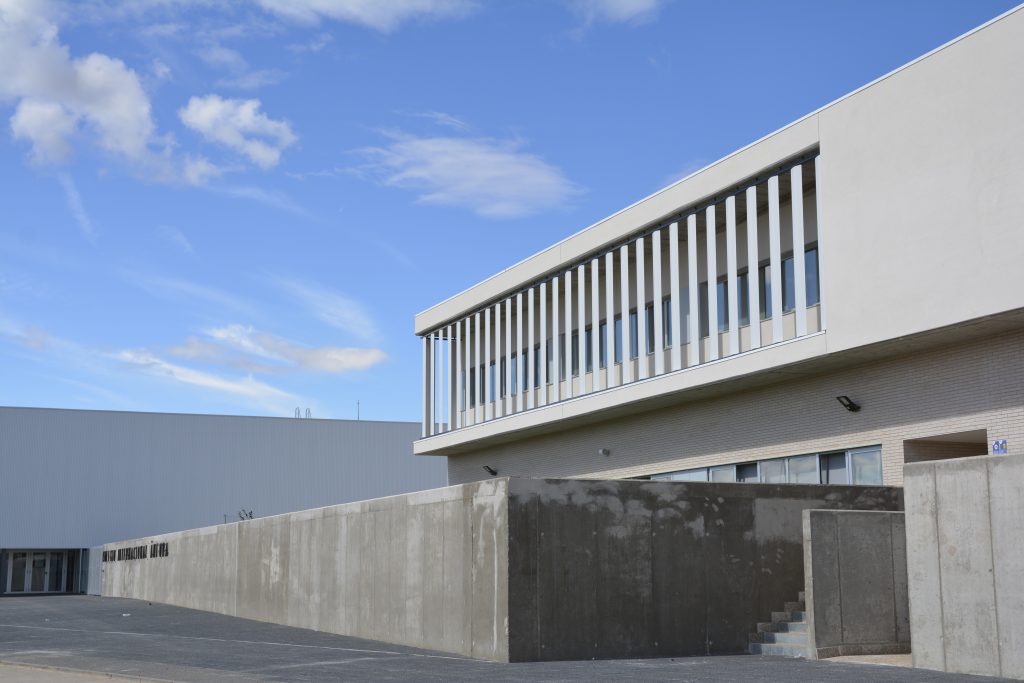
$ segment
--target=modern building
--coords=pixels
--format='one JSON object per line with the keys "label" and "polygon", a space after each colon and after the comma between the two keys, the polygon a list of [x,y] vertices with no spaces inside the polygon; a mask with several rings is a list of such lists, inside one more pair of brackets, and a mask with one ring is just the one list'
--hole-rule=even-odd
{"label": "modern building", "polygon": [[626,478],[901,485],[903,463],[1019,450],[1024,442],[1024,82],[1024,10],[1018,8],[418,314],[414,326],[423,344],[423,421],[416,454],[448,456],[449,482],[455,484],[494,476]]}
{"label": "modern building", "polygon": [[412,443],[420,431],[417,423],[19,408],[0,408],[0,594],[99,591],[100,554],[89,549],[117,540],[238,521],[242,512],[260,518],[305,509],[446,486],[445,463],[412,456]]}

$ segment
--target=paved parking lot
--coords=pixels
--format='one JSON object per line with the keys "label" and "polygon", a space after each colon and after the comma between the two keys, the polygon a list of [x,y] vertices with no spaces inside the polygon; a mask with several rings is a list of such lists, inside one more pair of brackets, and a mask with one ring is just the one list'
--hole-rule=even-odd
{"label": "paved parking lot", "polygon": [[[957,676],[897,667],[751,656],[513,664],[495,664],[439,653],[137,601],[87,596],[45,596],[0,599],[0,662],[162,681],[490,681],[681,681],[728,682],[757,680],[874,682],[974,681],[993,683],[994,678]],[[18,667],[0,667],[0,677],[20,670],[27,680],[48,680],[31,678],[32,672]],[[61,680],[60,674],[50,668],[51,680]],[[70,675],[67,680],[84,680]]]}

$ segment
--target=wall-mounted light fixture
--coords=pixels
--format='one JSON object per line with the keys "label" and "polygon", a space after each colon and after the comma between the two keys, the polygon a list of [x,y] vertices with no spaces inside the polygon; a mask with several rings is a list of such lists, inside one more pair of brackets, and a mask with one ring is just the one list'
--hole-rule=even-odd
{"label": "wall-mounted light fixture", "polygon": [[496,476],[498,474],[497,470],[488,465],[484,465],[483,468],[486,472],[492,476]]}
{"label": "wall-mounted light fixture", "polygon": [[862,407],[845,395],[841,395],[836,398],[845,409],[851,412],[858,412]]}
{"label": "wall-mounted light fixture", "polygon": [[612,451],[608,448],[604,447],[598,449],[598,453],[600,456],[604,456],[606,457],[610,455]]}

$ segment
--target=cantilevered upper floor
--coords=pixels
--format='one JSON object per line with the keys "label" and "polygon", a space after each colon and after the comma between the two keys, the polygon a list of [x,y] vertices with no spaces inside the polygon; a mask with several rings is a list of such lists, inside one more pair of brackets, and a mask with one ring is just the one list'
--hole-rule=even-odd
{"label": "cantilevered upper floor", "polygon": [[1024,11],[1014,10],[416,316],[415,328],[423,347],[423,429],[416,453],[452,453],[552,429],[555,425],[677,400],[711,387],[863,350],[1024,308],[1024,83],[1017,71],[1024,58]]}

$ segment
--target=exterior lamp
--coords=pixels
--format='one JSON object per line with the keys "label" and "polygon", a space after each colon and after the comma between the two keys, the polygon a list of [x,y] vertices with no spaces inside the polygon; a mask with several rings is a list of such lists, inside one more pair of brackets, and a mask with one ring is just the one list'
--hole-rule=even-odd
{"label": "exterior lamp", "polygon": [[861,409],[860,405],[856,403],[847,396],[842,394],[841,396],[835,397],[845,409],[851,412],[857,412]]}
{"label": "exterior lamp", "polygon": [[486,472],[492,476],[496,476],[498,474],[497,470],[488,465],[484,465],[483,468]]}

